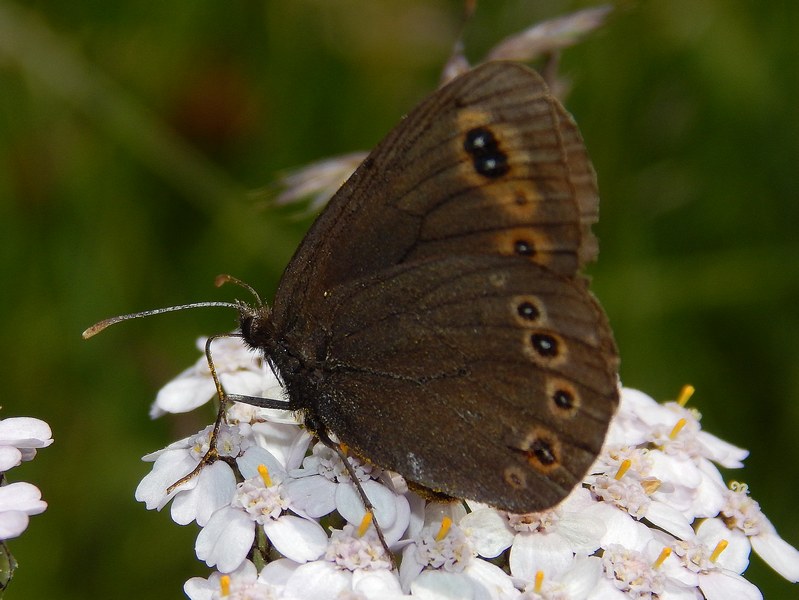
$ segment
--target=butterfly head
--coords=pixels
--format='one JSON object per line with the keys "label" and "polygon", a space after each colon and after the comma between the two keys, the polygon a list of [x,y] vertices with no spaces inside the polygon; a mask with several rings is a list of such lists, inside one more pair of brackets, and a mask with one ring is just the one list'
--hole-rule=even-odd
{"label": "butterfly head", "polygon": [[248,305],[244,303],[240,303],[238,307],[239,313],[239,323],[241,334],[246,343],[253,348],[258,348],[262,349],[269,348],[273,345],[276,336],[274,326],[271,317],[271,309],[267,304],[263,304],[255,306]]}

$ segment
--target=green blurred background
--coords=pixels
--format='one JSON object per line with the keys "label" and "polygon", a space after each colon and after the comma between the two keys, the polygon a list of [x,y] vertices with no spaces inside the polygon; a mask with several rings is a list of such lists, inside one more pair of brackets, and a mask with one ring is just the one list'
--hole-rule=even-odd
{"label": "green blurred background", "polygon": [[[198,300],[233,299],[239,291],[213,288],[214,275],[228,271],[250,282],[270,298],[285,264],[311,221],[266,208],[256,191],[273,182],[276,172],[327,156],[373,146],[416,101],[433,89],[459,27],[461,0],[354,0],[98,2],[93,0],[0,2],[0,195],[2,416],[37,415],[52,425],[56,443],[9,477],[38,484],[50,506],[11,547],[21,565],[7,598],[181,598],[184,579],[209,572],[192,556],[196,527],[181,527],[135,502],[132,492],[149,467],[138,458],[210,422],[207,411],[150,422],[146,412],[159,386],[197,359],[194,338],[234,327],[235,314],[211,309],[127,323],[85,343],[79,333],[92,322],[113,314]],[[621,350],[623,381],[661,399],[673,398],[686,381],[699,389],[691,404],[703,412],[705,429],[752,451],[743,478],[787,541],[799,546],[797,500],[799,405],[799,235],[799,51],[799,3],[724,0],[624,2],[606,28],[563,56],[561,72],[574,83],[567,104],[580,124],[599,175],[602,203],[600,262],[591,268],[595,291],[608,312]],[[584,1],[484,0],[466,34],[468,54],[476,59],[499,39],[537,20],[591,5]],[[748,576],[771,598],[795,597],[797,591],[753,557]]]}

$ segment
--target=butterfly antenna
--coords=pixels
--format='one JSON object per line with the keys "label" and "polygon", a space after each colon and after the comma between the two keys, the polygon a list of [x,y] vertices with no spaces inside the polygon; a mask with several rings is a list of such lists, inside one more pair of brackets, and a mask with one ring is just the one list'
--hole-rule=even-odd
{"label": "butterfly antenna", "polygon": [[208,301],[161,308],[116,316],[103,320],[86,329],[82,334],[83,339],[88,339],[99,333],[110,326],[123,321],[155,315],[183,310],[196,308],[215,307],[225,307],[240,310],[241,306],[235,303],[219,301]]}
{"label": "butterfly antenna", "polygon": [[256,302],[256,306],[259,307],[263,306],[262,299],[252,286],[241,280],[228,274],[219,274],[215,280],[215,286],[220,287],[226,283],[232,283],[248,291],[254,298]]}

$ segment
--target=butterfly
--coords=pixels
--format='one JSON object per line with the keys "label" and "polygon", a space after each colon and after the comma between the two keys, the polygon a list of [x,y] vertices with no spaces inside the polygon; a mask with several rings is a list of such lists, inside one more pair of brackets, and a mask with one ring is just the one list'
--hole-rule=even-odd
{"label": "butterfly", "polygon": [[491,62],[466,72],[425,99],[374,149],[316,219],[285,270],[272,304],[239,305],[241,336],[268,360],[286,388],[288,401],[250,399],[262,406],[301,411],[306,426],[325,440],[331,432],[354,453],[379,466],[400,473],[411,485],[434,495],[475,500],[518,514],[556,506],[583,479],[599,452],[618,402],[618,356],[608,321],[579,270],[597,255],[597,242],[589,227],[599,217],[596,178],[576,124],[536,72],[514,62]]}

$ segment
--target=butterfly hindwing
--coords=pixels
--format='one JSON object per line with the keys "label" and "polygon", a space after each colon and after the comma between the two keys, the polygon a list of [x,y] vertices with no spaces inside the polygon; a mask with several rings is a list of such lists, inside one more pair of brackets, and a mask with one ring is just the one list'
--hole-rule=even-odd
{"label": "butterfly hindwing", "polygon": [[[399,472],[418,484],[457,497],[469,497],[515,511],[527,512],[552,506],[582,478],[599,451],[608,422],[616,407],[616,353],[605,316],[581,282],[570,281],[534,263],[512,257],[473,256],[432,259],[401,266],[370,279],[339,288],[329,297],[332,325],[328,348],[330,373],[319,391],[333,401],[321,403],[318,413],[325,425],[360,454],[379,465]],[[486,494],[476,495],[474,479],[480,465],[480,478],[494,478]],[[441,440],[452,440],[442,448]]]}

